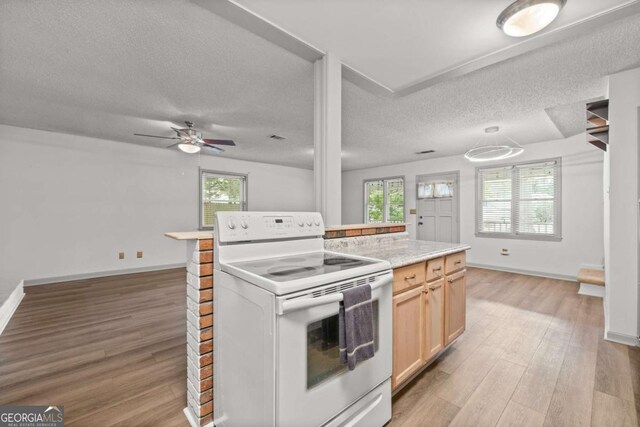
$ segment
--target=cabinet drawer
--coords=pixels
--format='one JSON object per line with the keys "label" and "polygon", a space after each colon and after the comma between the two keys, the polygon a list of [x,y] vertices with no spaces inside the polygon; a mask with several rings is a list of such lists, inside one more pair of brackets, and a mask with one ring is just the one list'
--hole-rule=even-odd
{"label": "cabinet drawer", "polygon": [[445,274],[449,274],[462,269],[465,268],[466,263],[465,262],[465,252],[463,251],[458,253],[457,253],[446,256],[445,261]]}
{"label": "cabinet drawer", "polygon": [[427,261],[426,281],[429,282],[440,279],[444,276],[444,257],[437,258]]}
{"label": "cabinet drawer", "polygon": [[422,285],[425,280],[425,262],[421,262],[419,263],[394,269],[393,274],[394,278],[393,283],[393,294]]}

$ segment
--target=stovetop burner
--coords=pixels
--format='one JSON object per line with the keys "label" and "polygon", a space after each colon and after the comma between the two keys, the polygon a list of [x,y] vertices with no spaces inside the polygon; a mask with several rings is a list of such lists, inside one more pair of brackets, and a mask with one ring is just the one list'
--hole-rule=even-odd
{"label": "stovetop burner", "polygon": [[325,259],[324,264],[327,265],[360,265],[361,260],[357,259],[342,257],[337,257],[333,258]]}
{"label": "stovetop burner", "polygon": [[278,267],[272,268],[268,270],[268,274],[276,276],[288,276],[298,274],[303,274],[309,271],[315,271],[315,267],[295,267],[293,268],[284,266],[286,267]]}
{"label": "stovetop burner", "polygon": [[376,263],[373,261],[365,260],[332,253],[322,252],[315,252],[294,256],[290,256],[279,258],[271,258],[237,263],[233,263],[232,265],[267,279],[278,282],[283,282],[316,276],[368,265]]}

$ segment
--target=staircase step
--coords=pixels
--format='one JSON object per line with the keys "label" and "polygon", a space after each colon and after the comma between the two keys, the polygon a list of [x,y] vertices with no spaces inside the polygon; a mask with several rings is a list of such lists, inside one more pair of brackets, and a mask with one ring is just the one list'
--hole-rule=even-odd
{"label": "staircase step", "polygon": [[604,270],[595,269],[587,268],[581,268],[578,273],[577,278],[578,282],[588,284],[600,286],[605,286],[605,277]]}

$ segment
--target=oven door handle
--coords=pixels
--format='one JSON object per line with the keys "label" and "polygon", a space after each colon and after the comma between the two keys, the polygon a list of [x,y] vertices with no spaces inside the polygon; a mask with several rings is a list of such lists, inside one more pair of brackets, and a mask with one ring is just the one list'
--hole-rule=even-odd
{"label": "oven door handle", "polygon": [[[279,301],[277,309],[277,314],[282,315],[290,312],[308,308],[343,301],[343,296],[341,292],[336,292],[336,293],[325,296],[314,298],[306,297],[299,298],[288,300],[283,300]],[[372,291],[391,284],[393,280],[393,275],[391,271],[378,277],[376,281],[371,284]]]}

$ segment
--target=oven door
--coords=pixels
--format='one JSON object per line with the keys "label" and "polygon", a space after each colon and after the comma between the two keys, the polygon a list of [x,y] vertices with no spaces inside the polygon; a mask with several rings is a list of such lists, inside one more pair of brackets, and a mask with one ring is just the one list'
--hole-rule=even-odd
{"label": "oven door", "polygon": [[358,363],[353,372],[339,362],[338,325],[339,302],[342,298],[338,286],[332,286],[339,292],[323,289],[322,296],[300,298],[278,302],[281,308],[277,321],[277,400],[276,423],[280,426],[319,426],[329,421],[391,376],[392,362],[392,272],[377,275],[375,283],[371,281],[376,349],[374,358]]}

